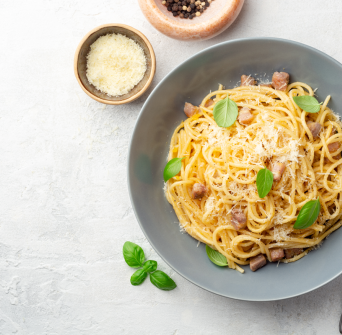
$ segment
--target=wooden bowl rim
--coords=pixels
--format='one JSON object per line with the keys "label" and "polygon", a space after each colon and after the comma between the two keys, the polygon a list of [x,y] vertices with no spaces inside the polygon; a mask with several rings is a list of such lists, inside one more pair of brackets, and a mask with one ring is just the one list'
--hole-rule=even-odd
{"label": "wooden bowl rim", "polygon": [[[101,103],[112,105],[116,105],[125,104],[133,101],[140,97],[149,87],[154,77],[156,68],[156,60],[154,50],[151,44],[144,34],[138,30],[130,26],[123,24],[111,23],[113,24],[104,24],[97,27],[88,32],[82,39],[77,47],[74,57],[74,73],[78,82],[80,86],[86,94],[95,100]],[[88,38],[94,33],[102,29],[109,27],[120,27],[131,31],[143,39],[147,46],[151,57],[151,72],[149,78],[146,83],[139,92],[126,99],[113,101],[100,98],[89,91],[83,84],[80,78],[78,71],[78,60],[80,51],[83,45]]]}

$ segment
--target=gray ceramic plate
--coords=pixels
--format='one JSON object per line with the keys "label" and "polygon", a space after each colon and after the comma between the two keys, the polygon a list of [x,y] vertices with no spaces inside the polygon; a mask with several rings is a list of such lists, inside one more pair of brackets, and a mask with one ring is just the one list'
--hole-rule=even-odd
{"label": "gray ceramic plate", "polygon": [[255,273],[251,272],[249,268],[245,266],[245,273],[241,274],[236,271],[214,265],[208,258],[203,243],[197,248],[197,241],[188,235],[180,232],[177,218],[171,206],[167,201],[163,192],[163,171],[166,161],[170,138],[176,126],[186,118],[183,112],[184,101],[199,104],[204,96],[211,90],[216,90],[219,82],[228,87],[232,87],[239,81],[241,74],[252,74],[265,75],[269,80],[274,72],[283,69],[291,74],[291,82],[302,81],[318,89],[317,94],[321,102],[329,93],[333,96],[329,106],[338,113],[342,104],[342,65],[318,50],[292,41],[270,38],[257,38],[230,41],[213,46],[195,55],[180,65],[164,78],[151,94],[143,106],[135,127],[130,146],[128,179],[131,199],[137,218],[148,240],[161,257],[178,273],[195,284],[214,293],[227,297],[244,300],[257,301],[277,300],[297,296],[315,289],[329,282],[342,272],[342,229],[332,234],[323,244],[321,248],[310,253],[302,259],[292,264],[269,264]]}

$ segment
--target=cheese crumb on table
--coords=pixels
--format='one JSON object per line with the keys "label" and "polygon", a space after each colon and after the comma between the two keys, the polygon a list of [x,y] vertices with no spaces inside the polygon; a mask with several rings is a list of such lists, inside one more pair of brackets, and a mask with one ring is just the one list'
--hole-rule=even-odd
{"label": "cheese crumb on table", "polygon": [[108,34],[98,38],[90,47],[90,51],[87,57],[87,70],[86,74],[88,81],[92,84],[99,90],[111,96],[120,96],[125,94],[132,90],[143,78],[147,68],[146,63],[146,58],[143,49],[133,40],[121,34]]}

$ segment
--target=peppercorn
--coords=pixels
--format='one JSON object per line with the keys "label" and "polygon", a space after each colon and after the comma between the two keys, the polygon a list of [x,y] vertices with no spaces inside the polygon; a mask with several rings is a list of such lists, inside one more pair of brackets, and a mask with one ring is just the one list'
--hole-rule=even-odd
{"label": "peppercorn", "polygon": [[181,18],[187,18],[192,19],[197,16],[199,16],[208,8],[213,0],[161,0],[161,3],[166,7],[168,11],[172,12],[173,17],[179,16]]}

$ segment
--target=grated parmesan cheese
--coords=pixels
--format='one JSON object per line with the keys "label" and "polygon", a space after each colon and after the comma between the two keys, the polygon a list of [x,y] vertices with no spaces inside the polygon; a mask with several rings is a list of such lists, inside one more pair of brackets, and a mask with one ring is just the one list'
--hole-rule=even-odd
{"label": "grated parmesan cheese", "polygon": [[146,58],[143,49],[133,40],[121,34],[107,34],[97,39],[90,47],[90,51],[87,57],[87,70],[86,74],[88,81],[92,84],[99,90],[111,96],[120,96],[127,93],[142,80],[147,68],[146,63]]}
{"label": "grated parmesan cheese", "polygon": [[[244,151],[244,158],[247,163],[252,163],[256,165],[263,166],[265,161],[273,158],[277,161],[289,164],[289,162],[299,162],[299,157],[304,157],[300,153],[300,140],[297,140],[290,137],[280,128],[276,124],[272,119],[268,117],[268,113],[266,111],[260,118],[260,125],[255,130],[255,135],[253,139],[250,137],[248,128],[241,129],[237,128],[233,129],[221,128],[214,124],[210,123],[209,126],[208,140],[204,144],[204,151],[211,146],[219,146],[224,151],[229,147],[239,148]],[[253,153],[245,153],[245,143],[249,143],[253,148]]]}

